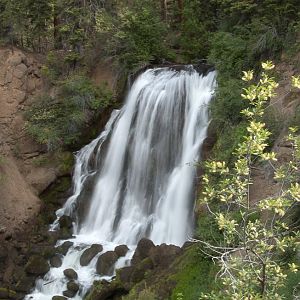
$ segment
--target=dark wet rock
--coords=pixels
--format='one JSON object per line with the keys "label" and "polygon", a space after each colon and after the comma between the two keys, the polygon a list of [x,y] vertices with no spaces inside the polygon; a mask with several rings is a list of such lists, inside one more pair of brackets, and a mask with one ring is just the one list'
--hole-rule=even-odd
{"label": "dark wet rock", "polygon": [[43,275],[49,271],[50,267],[46,259],[41,256],[37,255],[33,255],[29,260],[25,267],[25,271],[30,274],[35,275]]}
{"label": "dark wet rock", "polygon": [[61,259],[60,255],[57,254],[55,255],[50,259],[50,263],[51,267],[57,268],[61,267],[62,263],[62,259]]}
{"label": "dark wet rock", "polygon": [[30,277],[25,275],[23,275],[19,280],[16,285],[15,288],[17,292],[21,292],[28,293],[33,287],[35,282],[35,278],[34,277]]}
{"label": "dark wet rock", "polygon": [[132,260],[132,265],[134,265],[140,262],[144,259],[148,257],[151,249],[155,248],[155,247],[154,243],[151,240],[144,238],[140,240],[134,253]]}
{"label": "dark wet rock", "polygon": [[6,288],[1,288],[0,286],[0,299],[16,299],[17,295],[18,294],[14,291],[10,289]]}
{"label": "dark wet rock", "polygon": [[129,249],[126,245],[121,245],[117,246],[114,250],[118,257],[124,257],[127,253]]}
{"label": "dark wet rock", "polygon": [[65,242],[60,246],[56,248],[57,252],[63,255],[66,255],[70,247],[73,246],[73,242],[67,241]]}
{"label": "dark wet rock", "polygon": [[109,251],[99,256],[96,267],[97,273],[101,275],[112,275],[113,273],[113,267],[116,262],[118,259],[118,258],[117,254],[113,251]]}
{"label": "dark wet rock", "polygon": [[79,289],[79,285],[74,281],[69,281],[67,284],[67,289],[75,293],[77,293]]}
{"label": "dark wet rock", "polygon": [[183,250],[179,247],[174,245],[170,245],[162,244],[151,249],[149,253],[149,257],[155,267],[163,268],[167,268]]}
{"label": "dark wet rock", "polygon": [[75,280],[79,277],[78,276],[75,270],[74,270],[70,268],[65,270],[64,270],[63,274],[64,272],[64,274],[68,279]]}
{"label": "dark wet rock", "polygon": [[71,229],[72,227],[72,222],[73,222],[71,217],[64,215],[59,219],[59,222],[60,228],[64,228]]}
{"label": "dark wet rock", "polygon": [[66,297],[57,295],[58,296],[54,296],[53,295],[52,300],[67,300],[67,298]]}
{"label": "dark wet rock", "polygon": [[83,266],[87,266],[96,255],[103,250],[103,249],[102,245],[97,244],[93,244],[90,248],[86,249],[82,254],[80,258],[80,265]]}
{"label": "dark wet rock", "polygon": [[68,290],[64,291],[63,290],[63,295],[68,298],[73,298],[76,294],[76,292]]}

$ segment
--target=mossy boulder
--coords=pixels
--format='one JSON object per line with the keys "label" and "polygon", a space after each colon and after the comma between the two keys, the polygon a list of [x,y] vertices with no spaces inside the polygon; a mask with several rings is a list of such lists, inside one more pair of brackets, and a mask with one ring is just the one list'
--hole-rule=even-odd
{"label": "mossy boulder", "polygon": [[47,261],[44,257],[37,255],[33,255],[29,260],[25,267],[25,271],[29,274],[34,275],[43,275],[49,271],[50,269],[50,267]]}
{"label": "mossy boulder", "polygon": [[127,295],[129,291],[119,282],[117,281],[107,282],[109,281],[101,280],[103,281],[98,281],[94,282],[93,288],[89,294],[86,298],[86,300],[99,300],[118,299],[122,299],[122,296]]}
{"label": "mossy boulder", "polygon": [[77,293],[79,289],[79,286],[75,281],[71,280],[73,281],[69,281],[67,284],[67,289],[76,293]]}
{"label": "mossy boulder", "polygon": [[113,251],[109,251],[99,256],[96,267],[97,273],[101,275],[112,275],[113,273],[114,265],[118,259],[118,258],[117,254]]}
{"label": "mossy boulder", "polygon": [[103,250],[103,249],[102,245],[97,244],[93,244],[90,248],[86,249],[82,254],[80,258],[80,265],[83,266],[87,266],[96,255]]}

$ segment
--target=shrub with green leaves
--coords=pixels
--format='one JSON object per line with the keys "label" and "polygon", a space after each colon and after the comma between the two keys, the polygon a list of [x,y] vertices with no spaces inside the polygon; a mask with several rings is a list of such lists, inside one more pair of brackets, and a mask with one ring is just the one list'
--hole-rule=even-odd
{"label": "shrub with green leaves", "polygon": [[167,25],[161,20],[157,4],[152,1],[143,1],[135,0],[130,7],[122,6],[118,9],[115,15],[110,14],[105,10],[101,10],[97,11],[96,20],[96,29],[99,38],[105,39],[105,45],[106,55],[112,57],[116,57],[122,66],[130,70],[137,68],[152,61],[160,61],[165,58],[168,58],[171,54],[166,44],[167,32]]}
{"label": "shrub with green leaves", "polygon": [[112,94],[108,87],[105,86],[95,87],[89,79],[81,75],[74,75],[61,82],[59,86],[57,95],[54,98],[48,95],[44,95],[39,98],[31,109],[26,112],[27,122],[27,130],[39,143],[47,145],[47,150],[53,150],[77,142],[83,128],[90,117],[90,113],[95,116],[101,109],[106,107],[112,103]]}
{"label": "shrub with green leaves", "polygon": [[[288,268],[291,272],[299,274],[297,265],[293,262],[288,263],[281,258],[286,251],[296,251],[300,240],[300,230],[291,223],[291,213],[300,203],[300,187],[299,183],[300,167],[300,137],[297,132],[298,128],[291,128],[287,139],[291,145],[291,160],[285,165],[276,165],[277,158],[275,153],[267,151],[269,138],[271,134],[262,121],[266,106],[270,98],[275,96],[275,90],[278,85],[274,79],[267,73],[275,67],[270,61],[262,64],[263,70],[257,83],[253,83],[243,90],[242,98],[250,105],[241,112],[247,120],[247,132],[233,155],[235,159],[233,167],[228,166],[224,161],[207,161],[206,166],[206,173],[203,177],[203,193],[201,199],[202,203],[206,205],[208,211],[214,219],[215,224],[223,235],[223,239],[213,242],[203,239],[198,240],[202,247],[202,251],[218,263],[220,269],[218,274],[223,290],[201,295],[200,299],[222,300],[259,299],[278,300],[285,299],[279,289],[285,285]],[[252,173],[258,164],[270,164],[274,171],[274,178],[280,187],[269,197],[253,203],[250,187],[253,180]],[[253,71],[244,72],[243,80],[247,83],[253,81],[254,75]],[[293,77],[293,85],[300,88],[300,77]]]}

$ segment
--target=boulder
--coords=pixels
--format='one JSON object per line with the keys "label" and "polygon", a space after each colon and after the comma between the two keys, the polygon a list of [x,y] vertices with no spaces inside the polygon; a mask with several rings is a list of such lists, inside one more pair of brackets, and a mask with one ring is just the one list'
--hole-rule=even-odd
{"label": "boulder", "polygon": [[65,272],[63,272],[66,277],[71,280],[75,280],[79,277],[78,276],[75,270],[74,270],[70,268],[65,270],[63,271]]}
{"label": "boulder", "polygon": [[96,255],[103,250],[103,249],[102,245],[97,244],[93,244],[90,248],[86,249],[82,254],[80,258],[80,265],[83,266],[87,266]]}
{"label": "boulder", "polygon": [[67,298],[66,297],[57,295],[58,296],[54,296],[53,295],[52,300],[67,300]]}
{"label": "boulder", "polygon": [[132,261],[132,265],[134,265],[140,262],[144,259],[148,257],[151,249],[155,248],[155,247],[154,243],[151,240],[144,238],[139,241],[136,249],[133,256]]}
{"label": "boulder", "polygon": [[66,291],[63,291],[63,296],[67,297],[68,298],[73,298],[76,294],[76,292],[68,290],[64,290]]}
{"label": "boulder", "polygon": [[149,253],[149,257],[153,263],[154,267],[165,268],[169,267],[169,266],[182,251],[183,250],[179,247],[174,245],[170,245],[162,244],[151,249]]}
{"label": "boulder", "polygon": [[126,245],[121,245],[117,246],[114,250],[118,257],[124,257],[127,253],[129,249]]}
{"label": "boulder", "polygon": [[79,289],[79,286],[75,281],[71,280],[73,281],[69,281],[67,284],[67,289],[75,293],[77,293]]}
{"label": "boulder", "polygon": [[56,268],[57,268],[61,267],[62,263],[62,259],[61,259],[60,255],[57,254],[55,255],[50,259],[50,263],[51,267]]}
{"label": "boulder", "polygon": [[25,267],[25,271],[29,274],[36,275],[43,275],[49,271],[50,269],[50,267],[46,259],[39,255],[33,255],[29,260]]}
{"label": "boulder", "polygon": [[113,251],[109,251],[99,256],[96,267],[97,273],[101,275],[112,275],[113,273],[113,267],[116,262],[118,259],[118,258],[117,254]]}
{"label": "boulder", "polygon": [[73,242],[67,241],[65,242],[61,245],[58,247],[57,248],[57,252],[63,255],[66,255],[70,247],[73,246]]}

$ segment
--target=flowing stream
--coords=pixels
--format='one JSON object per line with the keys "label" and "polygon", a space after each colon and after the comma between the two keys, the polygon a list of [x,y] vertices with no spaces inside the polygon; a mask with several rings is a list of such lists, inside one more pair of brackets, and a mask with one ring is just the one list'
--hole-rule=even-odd
{"label": "flowing stream", "polygon": [[[57,217],[68,215],[74,218],[72,245],[63,258],[61,267],[51,269],[42,279],[38,279],[34,290],[25,299],[51,300],[54,295],[62,295],[68,281],[62,272],[70,267],[77,272],[80,289],[73,299],[82,299],[95,279],[104,278],[108,279],[112,276],[101,276],[96,273],[97,258],[106,251],[114,250],[117,245],[125,244],[130,248],[125,257],[119,258],[115,265],[115,269],[129,264],[135,248],[139,240],[144,237],[151,239],[155,244],[167,243],[181,246],[192,233],[193,221],[193,205],[196,168],[193,163],[200,158],[201,146],[205,138],[209,122],[208,105],[212,97],[215,86],[215,71],[202,76],[191,66],[187,66],[184,70],[178,71],[168,68],[148,69],[137,78],[130,89],[125,103],[121,110],[114,111],[103,132],[94,140],[79,151],[76,155],[76,161],[73,178],[74,192],[63,207],[57,211]],[[80,257],[85,249],[96,243],[103,246],[102,252],[95,256],[87,266],[80,266]],[[56,230],[59,224],[57,219],[51,226],[51,230]],[[66,241],[58,241],[59,245]]]}

